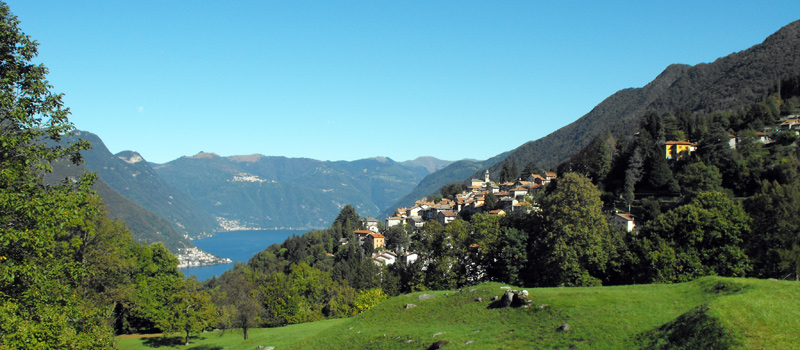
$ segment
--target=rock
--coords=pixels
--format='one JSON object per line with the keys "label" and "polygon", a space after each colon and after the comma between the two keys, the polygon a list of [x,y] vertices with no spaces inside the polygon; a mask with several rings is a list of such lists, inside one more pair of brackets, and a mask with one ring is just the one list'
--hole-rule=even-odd
{"label": "rock", "polygon": [[450,341],[446,340],[440,340],[438,341],[433,343],[428,349],[439,349],[450,343]]}
{"label": "rock", "polygon": [[432,336],[435,337],[436,337],[440,335],[445,334],[445,332],[440,332],[436,333]]}
{"label": "rock", "polygon": [[539,307],[539,309],[544,309],[549,307],[549,305],[547,304],[540,304]]}
{"label": "rock", "polygon": [[767,280],[772,281],[778,281],[778,280],[774,278],[770,278]]}
{"label": "rock", "polygon": [[482,302],[482,299],[483,298],[479,297],[474,300],[477,302]]}
{"label": "rock", "polygon": [[435,298],[437,296],[430,294],[422,294],[417,297],[418,300],[423,300]]}
{"label": "rock", "polygon": [[414,304],[406,304],[404,308],[406,309],[410,309],[415,307],[418,305]]}
{"label": "rock", "polygon": [[477,330],[475,330],[471,333],[477,333],[482,331],[479,329]]}
{"label": "rock", "polygon": [[501,300],[501,307],[509,307],[512,303],[514,300],[515,294],[512,290],[507,290],[504,294],[502,299]]}
{"label": "rock", "polygon": [[464,344],[464,345],[468,345],[474,342],[475,341],[470,340],[468,342],[467,340]]}
{"label": "rock", "polygon": [[471,291],[470,292],[474,293],[474,292],[478,290],[474,288],[469,290]]}
{"label": "rock", "polygon": [[500,289],[505,289],[507,290],[511,288],[512,287],[506,286],[501,286]]}
{"label": "rock", "polygon": [[571,327],[568,323],[563,323],[558,329],[559,331],[564,332],[568,331],[572,328]]}
{"label": "rock", "polygon": [[411,343],[415,340],[411,339],[409,339],[405,341],[407,342],[405,343]]}

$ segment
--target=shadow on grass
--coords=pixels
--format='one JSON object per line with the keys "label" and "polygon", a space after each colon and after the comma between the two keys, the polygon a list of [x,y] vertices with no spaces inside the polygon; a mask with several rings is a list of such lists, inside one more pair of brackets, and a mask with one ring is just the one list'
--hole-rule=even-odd
{"label": "shadow on grass", "polygon": [[707,314],[709,308],[706,304],[695,308],[658,328],[639,334],[636,338],[638,345],[643,349],[704,349],[723,350],[733,348],[736,342],[729,332],[720,323],[717,318]]}
{"label": "shadow on grass", "polygon": [[[184,346],[184,337],[180,336],[168,336],[166,337],[157,337],[147,338],[143,340],[143,345],[151,348],[170,347]],[[198,350],[222,350],[223,348],[218,346],[202,345],[193,346],[191,342],[205,340],[205,337],[190,337],[190,343],[187,349]]]}

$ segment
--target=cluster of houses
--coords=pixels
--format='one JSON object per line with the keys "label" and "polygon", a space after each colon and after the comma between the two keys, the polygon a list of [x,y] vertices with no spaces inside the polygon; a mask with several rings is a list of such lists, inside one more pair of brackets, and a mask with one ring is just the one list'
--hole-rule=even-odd
{"label": "cluster of houses", "polygon": [[[519,179],[513,182],[498,183],[491,181],[489,171],[485,171],[483,179],[472,179],[470,185],[466,191],[456,195],[454,199],[445,198],[437,203],[425,200],[418,200],[413,207],[405,208],[398,208],[392,216],[385,219],[385,225],[387,229],[396,225],[410,225],[419,228],[429,221],[437,221],[443,225],[446,225],[457,219],[460,213],[472,214],[487,213],[494,215],[504,215],[511,212],[529,212],[535,208],[529,197],[534,195],[551,181],[557,177],[556,173],[548,172],[541,174],[531,174],[527,179]],[[495,197],[496,202],[491,208],[487,203],[487,199],[490,195]]]}

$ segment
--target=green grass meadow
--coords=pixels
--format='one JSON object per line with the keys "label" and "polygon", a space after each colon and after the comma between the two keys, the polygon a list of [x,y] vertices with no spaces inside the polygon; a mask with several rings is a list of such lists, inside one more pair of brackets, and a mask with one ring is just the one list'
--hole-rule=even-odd
{"label": "green grass meadow", "polygon": [[[394,297],[355,317],[294,325],[278,328],[250,330],[250,339],[244,341],[240,330],[206,332],[192,338],[189,346],[182,345],[180,336],[142,338],[133,336],[118,337],[118,346],[122,349],[257,349],[259,345],[281,349],[426,349],[439,340],[450,341],[444,348],[511,349],[719,349],[737,348],[758,349],[800,349],[800,282],[708,277],[687,283],[580,288],[527,288],[534,302],[531,308],[495,308],[491,298],[503,294],[502,284],[487,283],[457,291],[420,292]],[[417,300],[420,294],[435,294],[433,299]],[[567,331],[558,330],[565,322],[571,326]],[[405,304],[417,304],[414,308],[406,309]]]}

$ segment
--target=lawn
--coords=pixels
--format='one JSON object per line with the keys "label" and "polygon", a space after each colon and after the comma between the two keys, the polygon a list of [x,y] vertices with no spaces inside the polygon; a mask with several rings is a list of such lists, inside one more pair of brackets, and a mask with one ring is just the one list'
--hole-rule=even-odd
{"label": "lawn", "polygon": [[[438,340],[449,342],[446,348],[513,349],[530,348],[567,349],[586,349],[753,348],[790,349],[800,343],[800,287],[797,282],[707,277],[690,283],[581,288],[527,288],[534,302],[531,308],[497,308],[490,298],[504,294],[506,285],[487,283],[457,291],[420,292],[391,298],[356,317],[295,325],[280,328],[251,330],[251,339],[243,342],[241,331],[208,332],[193,340],[189,347],[181,346],[179,338],[118,338],[121,349],[149,349],[153,347],[191,349],[257,349],[258,345],[273,346],[277,349],[425,349]],[[422,294],[434,295],[429,299],[417,299]],[[559,330],[565,323],[570,325],[568,331]],[[406,308],[406,304],[417,304],[412,308]]]}

